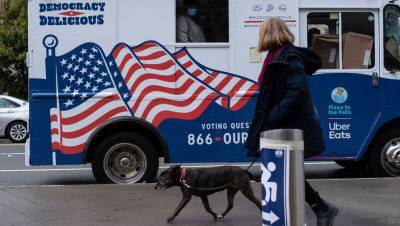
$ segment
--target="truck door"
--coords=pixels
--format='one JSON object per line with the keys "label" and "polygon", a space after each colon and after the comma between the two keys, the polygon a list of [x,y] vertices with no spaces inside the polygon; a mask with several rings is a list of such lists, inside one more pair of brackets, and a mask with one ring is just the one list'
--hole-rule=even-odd
{"label": "truck door", "polygon": [[302,10],[300,18],[300,33],[301,45],[313,48],[322,58],[322,69],[318,71],[316,75],[310,78],[310,84],[312,95],[320,116],[325,141],[328,149],[320,157],[328,159],[356,159],[366,147],[368,138],[378,118],[380,111],[380,94],[381,90],[378,79],[379,73],[379,21],[378,10]]}

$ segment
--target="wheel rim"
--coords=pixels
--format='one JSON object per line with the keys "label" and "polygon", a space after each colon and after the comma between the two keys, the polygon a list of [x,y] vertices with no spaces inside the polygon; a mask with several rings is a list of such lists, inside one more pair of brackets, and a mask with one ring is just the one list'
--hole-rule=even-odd
{"label": "wheel rim", "polygon": [[20,124],[14,124],[10,129],[10,137],[15,140],[17,141],[21,141],[22,140],[26,137],[27,133],[26,127],[24,125]]}
{"label": "wheel rim", "polygon": [[130,143],[121,143],[115,145],[108,150],[103,161],[103,165],[105,172],[109,179],[116,183],[134,183],[138,181],[142,178],[145,173],[147,166],[147,161],[144,153],[142,149],[137,146]]}
{"label": "wheel rim", "polygon": [[395,138],[387,143],[384,147],[381,154],[381,159],[383,167],[387,173],[391,175],[392,176],[400,176],[400,138]]}

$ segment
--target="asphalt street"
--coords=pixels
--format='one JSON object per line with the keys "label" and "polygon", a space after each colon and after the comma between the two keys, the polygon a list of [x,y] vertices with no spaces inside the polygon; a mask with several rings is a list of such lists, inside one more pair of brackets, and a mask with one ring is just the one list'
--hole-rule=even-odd
{"label": "asphalt street", "polygon": [[[180,201],[181,195],[177,188],[173,188],[160,192],[153,189],[154,184],[118,185],[102,185],[96,184],[89,165],[71,166],[52,166],[24,167],[24,145],[0,144],[0,226],[39,225],[66,225],[92,225],[101,226],[106,225],[123,226],[127,225],[142,226],[167,225],[166,220]],[[400,226],[400,215],[398,209],[400,205],[400,197],[397,192],[400,185],[400,180],[395,178],[380,179],[376,178],[368,178],[368,174],[364,171],[348,171],[332,162],[307,162],[305,166],[306,176],[322,196],[340,208],[340,212],[335,225],[346,226]],[[215,223],[204,210],[200,199],[194,198],[171,225],[186,226],[202,226],[206,225],[243,226],[261,225],[259,210],[240,193],[235,198],[233,211],[224,219]],[[219,213],[226,207],[226,195],[224,191],[210,196],[210,204],[215,211]],[[306,207],[306,218],[308,226],[315,226],[315,217],[309,207]],[[253,187],[256,194],[260,195],[260,183],[252,183]],[[161,170],[169,167],[160,160]],[[252,172],[258,172],[259,166],[252,167]],[[200,164],[193,167],[201,167]]]}

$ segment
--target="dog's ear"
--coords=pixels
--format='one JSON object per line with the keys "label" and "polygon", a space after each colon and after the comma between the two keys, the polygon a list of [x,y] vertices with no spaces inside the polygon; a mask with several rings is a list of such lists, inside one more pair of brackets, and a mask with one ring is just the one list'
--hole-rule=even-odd
{"label": "dog's ear", "polygon": [[181,165],[179,164],[177,165],[175,165],[171,167],[173,170],[177,170],[181,168]]}

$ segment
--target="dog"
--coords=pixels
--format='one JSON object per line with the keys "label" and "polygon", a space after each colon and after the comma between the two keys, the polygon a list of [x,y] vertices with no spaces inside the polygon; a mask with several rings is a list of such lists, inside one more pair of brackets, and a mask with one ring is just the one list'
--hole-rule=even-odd
{"label": "dog", "polygon": [[[179,186],[182,192],[183,197],[179,204],[171,216],[166,220],[170,224],[191,199],[192,195],[200,197],[207,212],[211,214],[214,220],[216,221],[225,217],[233,207],[233,201],[235,194],[239,191],[252,202],[261,210],[262,209],[261,202],[256,198],[250,185],[250,180],[254,180],[259,181],[259,177],[258,179],[251,175],[248,171],[236,166],[227,166],[208,168],[183,168],[179,165],[175,165],[162,172],[156,181],[155,190],[164,190],[174,186]],[[209,205],[208,196],[217,192],[227,189],[227,194],[228,204],[226,209],[220,216],[212,210]]]}

